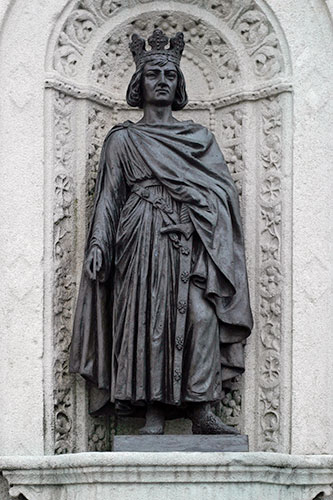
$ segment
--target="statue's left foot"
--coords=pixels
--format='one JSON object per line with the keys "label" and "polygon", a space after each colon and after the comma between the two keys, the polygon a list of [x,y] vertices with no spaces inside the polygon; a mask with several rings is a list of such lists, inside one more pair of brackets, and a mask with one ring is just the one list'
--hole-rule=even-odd
{"label": "statue's left foot", "polygon": [[240,432],[234,428],[223,423],[220,418],[213,413],[211,409],[209,404],[198,404],[193,407],[189,413],[189,416],[192,422],[192,434],[223,434],[240,435]]}
{"label": "statue's left foot", "polygon": [[164,413],[162,409],[154,405],[148,405],[146,413],[146,421],[144,426],[139,430],[139,434],[144,435],[159,435],[164,434],[164,428],[165,418]]}

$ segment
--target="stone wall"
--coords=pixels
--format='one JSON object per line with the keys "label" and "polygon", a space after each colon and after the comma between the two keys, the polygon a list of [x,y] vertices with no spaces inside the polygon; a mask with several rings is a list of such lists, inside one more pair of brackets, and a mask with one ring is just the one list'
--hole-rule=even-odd
{"label": "stone wall", "polygon": [[0,403],[7,410],[0,413],[0,437],[3,455],[35,455],[109,449],[115,422],[88,417],[85,383],[68,374],[68,355],[72,318],[101,142],[110,126],[126,118],[137,119],[138,111],[128,109],[123,94],[133,69],[126,42],[132,31],[147,35],[156,24],[168,32],[183,30],[187,41],[183,66],[191,102],[178,118],[191,118],[211,128],[217,137],[240,192],[245,233],[252,303],[257,325],[247,347],[247,371],[244,380],[227,389],[222,413],[249,435],[252,450],[292,453],[333,453],[333,393],[330,383],[333,356],[332,325],[332,176],[330,170],[332,155],[328,124],[332,115],[329,99],[332,70],[327,62],[332,54],[330,4],[321,0],[301,1],[199,0],[158,1],[149,0],[28,2],[18,0],[1,4],[0,65],[4,90],[1,95],[0,154],[3,194],[0,201],[3,237],[0,243],[2,274],[1,302]]}

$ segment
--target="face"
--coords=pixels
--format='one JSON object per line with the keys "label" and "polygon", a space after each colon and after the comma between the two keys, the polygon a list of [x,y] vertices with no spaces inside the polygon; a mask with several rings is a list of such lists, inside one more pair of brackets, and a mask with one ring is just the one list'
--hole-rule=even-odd
{"label": "face", "polygon": [[153,104],[159,106],[167,106],[172,105],[173,101],[174,101],[177,87],[177,72],[175,64],[171,62],[167,62],[161,66],[153,62],[149,62],[144,66],[142,81],[142,85],[144,104]]}

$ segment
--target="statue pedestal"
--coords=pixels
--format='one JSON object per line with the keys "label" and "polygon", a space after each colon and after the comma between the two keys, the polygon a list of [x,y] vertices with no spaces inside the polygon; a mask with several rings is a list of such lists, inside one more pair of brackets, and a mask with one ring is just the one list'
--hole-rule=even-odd
{"label": "statue pedestal", "polygon": [[330,486],[333,482],[333,455],[297,456],[268,453],[143,453],[110,452],[106,453],[88,453],[38,457],[0,457],[0,470],[10,485],[10,498],[20,498],[20,494],[28,500],[100,500],[112,498],[126,500],[171,500],[216,500],[222,498],[226,500],[256,500],[260,499],[279,500],[312,500],[321,493],[328,495],[333,491]]}
{"label": "statue pedestal", "polygon": [[249,450],[248,441],[248,436],[244,435],[145,435],[141,436],[123,435],[114,437],[114,451],[119,452],[246,452]]}

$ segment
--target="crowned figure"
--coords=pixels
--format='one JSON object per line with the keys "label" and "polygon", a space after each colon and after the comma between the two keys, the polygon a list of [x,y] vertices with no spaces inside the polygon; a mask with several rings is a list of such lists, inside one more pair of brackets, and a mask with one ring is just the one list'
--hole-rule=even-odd
{"label": "crowned figure", "polygon": [[130,46],[137,67],[127,88],[127,101],[130,106],[142,108],[144,116],[136,123],[127,121],[112,128],[106,136],[102,150],[96,188],[94,209],[86,244],[85,257],[75,316],[70,363],[70,371],[79,373],[88,381],[91,389],[90,410],[93,415],[112,410],[121,414],[146,417],[141,434],[163,434],[165,419],[183,416],[191,419],[193,434],[225,434],[238,432],[218,419],[212,408],[221,400],[223,383],[244,371],[244,341],[250,333],[252,324],[238,195],[235,186],[213,134],[207,128],[190,120],[178,121],[171,112],[185,107],[188,100],[180,61],[184,46],[183,33],[177,33],[171,40],[160,30],[155,30],[148,40],[151,50],[146,50],[145,40],[133,34]]}

